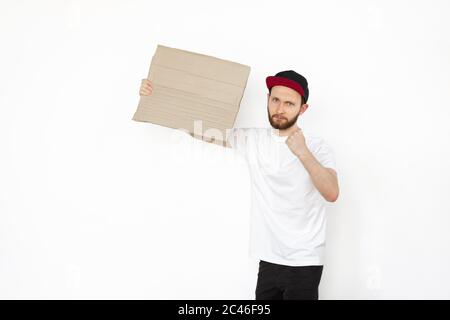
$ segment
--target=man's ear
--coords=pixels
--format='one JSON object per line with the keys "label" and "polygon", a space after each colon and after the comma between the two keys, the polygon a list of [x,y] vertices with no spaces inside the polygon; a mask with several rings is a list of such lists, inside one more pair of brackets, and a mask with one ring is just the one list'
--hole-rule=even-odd
{"label": "man's ear", "polygon": [[304,113],[307,109],[309,106],[307,103],[303,103],[305,104],[301,105],[300,110],[300,114]]}

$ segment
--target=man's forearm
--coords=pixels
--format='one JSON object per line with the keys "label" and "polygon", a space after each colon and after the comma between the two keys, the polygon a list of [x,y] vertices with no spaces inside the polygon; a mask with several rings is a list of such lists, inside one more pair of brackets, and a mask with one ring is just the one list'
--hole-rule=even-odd
{"label": "man's forearm", "polygon": [[336,201],[339,194],[339,190],[338,183],[336,175],[332,173],[326,168],[322,166],[318,160],[314,157],[312,153],[308,150],[298,157],[301,162],[305,168],[308,172],[311,178],[314,185],[324,198],[328,201],[332,202]]}

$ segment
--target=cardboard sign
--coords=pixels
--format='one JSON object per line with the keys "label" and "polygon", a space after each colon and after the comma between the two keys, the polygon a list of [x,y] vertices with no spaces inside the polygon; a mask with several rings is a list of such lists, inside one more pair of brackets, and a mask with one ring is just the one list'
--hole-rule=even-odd
{"label": "cardboard sign", "polygon": [[193,137],[221,145],[226,145],[226,130],[233,128],[251,68],[245,65],[198,53],[158,45],[155,53],[152,59],[147,79],[151,80],[153,91],[149,96],[141,96],[137,109],[132,119],[136,121],[150,122],[156,124],[189,132]]}

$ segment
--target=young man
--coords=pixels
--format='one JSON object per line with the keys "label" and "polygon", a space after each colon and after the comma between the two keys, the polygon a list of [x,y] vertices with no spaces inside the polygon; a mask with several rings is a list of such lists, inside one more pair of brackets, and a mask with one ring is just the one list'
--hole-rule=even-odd
{"label": "young man", "polygon": [[[306,78],[291,69],[266,78],[266,85],[269,90],[267,104],[268,118],[272,128],[233,128],[230,132],[227,140],[230,146],[245,157],[249,165],[251,180],[251,221],[249,255],[260,261],[255,294],[256,300],[269,299],[318,299],[318,288],[322,274],[325,243],[326,209],[326,202],[334,202],[338,198],[339,190],[335,162],[333,152],[323,139],[303,133],[297,125],[297,119],[308,107],[309,88]],[[151,94],[152,88],[148,80],[142,79],[140,94]]]}

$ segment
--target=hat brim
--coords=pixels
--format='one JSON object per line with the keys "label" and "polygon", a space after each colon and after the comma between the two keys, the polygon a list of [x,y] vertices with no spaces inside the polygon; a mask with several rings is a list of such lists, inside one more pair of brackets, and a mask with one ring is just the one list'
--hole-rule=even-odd
{"label": "hat brim", "polygon": [[283,77],[273,76],[268,76],[266,79],[266,84],[268,89],[273,88],[271,87],[279,85],[288,87],[296,91],[304,98],[305,98],[305,94],[303,89],[301,85],[298,83],[292,80]]}

